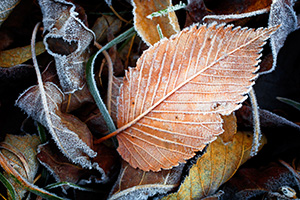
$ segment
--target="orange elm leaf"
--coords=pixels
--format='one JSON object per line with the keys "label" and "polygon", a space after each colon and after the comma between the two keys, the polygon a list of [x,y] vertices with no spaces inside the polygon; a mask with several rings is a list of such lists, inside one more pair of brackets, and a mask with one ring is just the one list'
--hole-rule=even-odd
{"label": "orange elm leaf", "polygon": [[118,110],[118,130],[112,133],[117,135],[119,143],[118,152],[132,167],[141,169],[145,171],[158,171],[162,168],[169,169],[194,156],[196,151],[200,151],[209,143],[215,140],[217,136],[223,132],[221,115],[228,115],[241,106],[253,84],[256,77],[257,66],[265,40],[278,28],[276,27],[266,29],[260,28],[256,30],[252,29],[213,24],[208,26],[202,25],[198,28],[194,26],[184,30],[170,39],[162,40],[144,52],[138,61],[136,69],[130,68],[126,73],[123,85],[120,90]]}

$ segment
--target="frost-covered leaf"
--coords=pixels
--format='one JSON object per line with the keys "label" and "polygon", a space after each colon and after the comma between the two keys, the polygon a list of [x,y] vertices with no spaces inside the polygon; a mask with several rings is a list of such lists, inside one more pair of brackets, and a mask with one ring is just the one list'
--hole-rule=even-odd
{"label": "frost-covered leaf", "polygon": [[119,175],[118,179],[115,184],[111,192],[111,197],[108,199],[113,200],[117,199],[128,200],[133,199],[146,200],[151,197],[157,194],[164,194],[174,189],[179,185],[183,167],[185,165],[181,164],[180,166],[175,167],[170,170],[163,170],[159,172],[146,172],[139,169],[135,169],[131,167],[128,163],[124,162],[122,164],[122,168]]}
{"label": "frost-covered leaf", "polygon": [[221,115],[227,115],[241,107],[241,103],[246,99],[245,95],[251,88],[257,75],[253,74],[258,68],[259,59],[263,44],[277,28],[264,29],[260,28],[256,30],[244,28],[220,25],[213,24],[209,26],[202,25],[198,28],[194,26],[184,30],[170,39],[164,39],[143,53],[137,63],[137,68],[130,68],[126,75],[120,94],[118,109],[118,130],[111,134],[116,134],[119,142],[118,152],[131,166],[147,171],[158,171],[162,168],[169,169],[194,156],[196,151],[200,151],[209,143],[216,139],[217,135],[223,132]]}
{"label": "frost-covered leaf", "polygon": [[[189,174],[181,185],[177,193],[170,194],[162,200],[185,199],[200,199],[215,193],[221,185],[229,179],[235,173],[239,166],[251,158],[250,154],[252,143],[252,132],[238,132],[234,137],[232,141],[225,145],[220,137],[209,145],[205,154],[197,160],[197,163],[193,165],[189,172]],[[263,138],[261,143],[265,144],[267,139]]]}
{"label": "frost-covered leaf", "polygon": [[134,8],[133,10],[134,18],[134,26],[140,36],[147,45],[152,45],[161,39],[160,38],[157,28],[157,24],[161,28],[163,36],[168,38],[172,35],[180,31],[180,29],[177,18],[174,11],[170,12],[166,16],[155,17],[151,19],[147,18],[147,16],[153,13],[167,8],[172,5],[172,0],[155,0],[151,1],[137,0],[131,0]]}
{"label": "frost-covered leaf", "polygon": [[[58,147],[64,155],[68,158],[73,162],[87,168],[92,168],[92,164],[88,157],[95,157],[96,153],[91,149],[93,144],[92,136],[89,130],[86,125],[74,116],[67,114],[61,112],[60,107],[63,100],[63,95],[60,90],[57,86],[50,82],[46,82],[44,85],[45,94],[42,94],[38,86],[33,86],[29,88],[22,94],[20,96],[16,102],[16,105],[20,107],[24,111],[35,120],[39,122],[48,129]],[[42,95],[46,95],[46,101],[48,102],[43,102]]]}
{"label": "frost-covered leaf", "polygon": [[12,11],[18,4],[21,1],[19,0],[1,0],[0,3],[0,27],[2,24],[7,18]]}
{"label": "frost-covered leaf", "polygon": [[87,48],[93,39],[93,32],[87,27],[85,14],[82,8],[68,1],[62,0],[38,0],[43,14],[43,21],[45,30],[48,32],[44,38],[44,42],[46,49],[50,55],[54,56],[56,65],[57,71],[63,91],[67,93],[71,93],[83,87],[85,83],[85,63],[89,57]]}
{"label": "frost-covered leaf", "polygon": [[295,2],[295,0],[273,0],[273,2],[271,6],[271,10],[270,12],[268,26],[271,27],[281,25],[280,27],[270,38],[271,45],[273,57],[273,65],[271,69],[267,71],[262,72],[261,74],[269,73],[273,71],[275,69],[277,62],[277,56],[285,41],[289,33],[290,33],[297,29],[298,25],[298,22],[296,14],[293,8],[293,6]]}
{"label": "frost-covered leaf", "polygon": [[[2,67],[6,68],[15,66],[23,63],[32,58],[30,45],[23,47],[19,47],[17,48],[4,51],[0,51],[0,67]],[[39,55],[45,52],[45,48],[42,42],[37,42],[36,45],[35,51],[36,49],[36,55]]]}
{"label": "frost-covered leaf", "polygon": [[[37,147],[40,143],[38,136],[34,135],[30,135],[18,136],[7,134],[5,140],[0,143],[1,151],[7,161],[6,165],[11,165],[21,176],[29,182],[33,183],[35,177],[38,169],[38,162],[36,158],[36,151]],[[27,190],[17,184],[13,178],[7,174],[5,174],[7,178],[11,183],[15,189],[19,200],[23,198]]]}

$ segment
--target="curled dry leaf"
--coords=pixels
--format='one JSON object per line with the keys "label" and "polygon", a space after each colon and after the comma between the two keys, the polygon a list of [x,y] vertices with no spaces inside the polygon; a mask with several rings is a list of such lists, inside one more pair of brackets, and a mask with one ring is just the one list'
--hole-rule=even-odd
{"label": "curled dry leaf", "polygon": [[200,151],[209,143],[216,139],[217,135],[223,132],[221,115],[227,115],[241,107],[241,103],[248,97],[245,96],[251,88],[257,75],[253,74],[258,68],[260,54],[265,41],[278,27],[266,29],[260,28],[256,30],[252,29],[220,25],[213,24],[209,26],[202,25],[198,28],[194,26],[184,30],[170,39],[164,39],[143,53],[138,61],[135,69],[131,68],[126,73],[123,85],[121,88],[118,109],[118,130],[111,135],[117,134],[119,143],[118,152],[131,166],[147,171],[158,171],[162,168],[168,169],[194,156],[196,151]]}
{"label": "curled dry leaf", "polygon": [[147,45],[152,45],[161,39],[158,33],[157,26],[158,25],[160,26],[163,35],[168,38],[172,35],[178,33],[180,29],[176,15],[174,11],[170,12],[165,16],[155,17],[150,19],[146,17],[154,12],[156,12],[165,9],[170,6],[172,6],[171,0],[155,0],[151,1],[137,0],[131,0],[134,8],[133,10],[134,18],[134,26],[140,36]]}
{"label": "curled dry leaf", "polygon": [[122,164],[122,168],[119,175],[118,179],[115,184],[111,193],[110,200],[119,199],[127,200],[133,199],[146,200],[151,197],[157,194],[165,194],[170,191],[174,189],[179,185],[182,172],[184,164],[182,164],[169,170],[163,170],[159,172],[146,172],[139,169],[135,169],[131,167],[128,163],[124,162]]}
{"label": "curled dry leaf", "polygon": [[[27,45],[29,46],[14,48],[16,49],[12,49],[0,52],[0,67],[2,67],[6,68],[21,64],[28,60],[32,58],[30,45]],[[38,42],[37,44],[36,42],[36,55],[39,55],[45,52],[45,48],[42,42]]]}
{"label": "curled dry leaf", "polygon": [[85,15],[82,8],[79,7],[68,1],[62,0],[38,0],[43,14],[43,21],[45,30],[48,31],[44,39],[44,43],[47,51],[50,55],[54,56],[58,75],[63,91],[67,93],[71,93],[82,88],[85,83],[85,62],[88,58],[87,48],[93,39],[93,32],[86,27]]}
{"label": "curled dry leaf", "polygon": [[[37,86],[33,86],[29,88],[22,94],[21,94],[16,102],[16,106],[17,105],[35,120],[39,122],[48,129],[58,147],[65,156],[70,159],[73,163],[79,164],[83,167],[92,168],[92,165],[88,157],[95,157],[96,153],[92,149],[92,135],[86,125],[74,116],[67,114],[61,112],[60,107],[63,100],[63,95],[60,90],[57,86],[50,82],[44,83],[45,94],[47,98],[47,102],[42,102],[41,96],[41,92]],[[47,103],[47,107],[43,105]]]}
{"label": "curled dry leaf", "polygon": [[[38,136],[34,135],[17,136],[13,135],[7,134],[5,140],[0,143],[1,153],[5,159],[5,164],[11,166],[15,169],[18,174],[13,174],[16,178],[19,175],[26,179],[29,183],[33,183],[36,174],[38,169],[38,162],[36,158],[36,151],[37,147],[40,143]],[[7,172],[6,176],[13,186],[14,187],[19,198],[17,199],[22,199],[27,191],[18,184],[15,181],[11,176],[9,176],[10,172]]]}
{"label": "curled dry leaf", "polygon": [[276,25],[281,25],[277,32],[271,36],[270,40],[272,49],[273,59],[273,65],[271,69],[261,73],[263,74],[272,72],[275,68],[277,63],[277,56],[285,41],[289,33],[290,33],[297,29],[298,25],[298,21],[297,16],[293,8],[295,1],[296,0],[273,0],[269,17],[269,21],[268,23],[269,27],[278,26]]}
{"label": "curled dry leaf", "polygon": [[[220,137],[209,145],[205,154],[197,160],[197,163],[193,165],[183,183],[180,187],[178,192],[169,195],[162,200],[183,199],[200,199],[215,193],[221,185],[231,178],[240,166],[250,158],[251,158],[250,154],[252,143],[252,132],[238,132],[234,137],[232,141],[225,145]],[[266,144],[266,139],[264,136],[262,139],[262,144]]]}
{"label": "curled dry leaf", "polygon": [[0,27],[2,24],[7,18],[12,11],[18,4],[21,1],[19,0],[1,0],[0,3]]}

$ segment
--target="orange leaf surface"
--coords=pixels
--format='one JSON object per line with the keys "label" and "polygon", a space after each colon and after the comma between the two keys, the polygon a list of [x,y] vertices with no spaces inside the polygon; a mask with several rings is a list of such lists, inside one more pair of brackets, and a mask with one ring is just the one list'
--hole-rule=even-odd
{"label": "orange leaf surface", "polygon": [[194,156],[196,151],[200,151],[209,143],[215,140],[217,136],[223,132],[221,115],[227,115],[241,107],[241,103],[248,97],[245,96],[251,88],[257,75],[253,73],[258,69],[260,53],[265,41],[278,27],[265,29],[261,28],[256,30],[252,29],[221,25],[214,24],[209,26],[202,25],[198,28],[194,26],[184,30],[170,39],[165,39],[146,50],[139,60],[135,69],[131,68],[126,73],[123,85],[120,90],[120,95],[118,109],[118,130],[114,132],[117,136],[119,143],[118,151],[122,158],[135,168],[139,168],[145,171],[158,171],[162,168],[169,169]]}

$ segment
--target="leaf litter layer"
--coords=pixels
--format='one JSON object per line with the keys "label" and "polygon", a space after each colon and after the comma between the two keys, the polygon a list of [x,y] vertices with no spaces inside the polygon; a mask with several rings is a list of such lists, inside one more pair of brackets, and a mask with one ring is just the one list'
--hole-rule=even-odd
{"label": "leaf litter layer", "polygon": [[207,26],[205,25],[195,26],[185,29],[170,39],[164,39],[145,51],[138,61],[135,69],[131,68],[126,72],[123,85],[120,91],[118,110],[118,129],[110,135],[116,135],[119,142],[118,152],[131,166],[147,171],[158,171],[162,168],[169,169],[194,156],[196,151],[202,150],[206,145],[216,139],[216,136],[223,132],[221,115],[227,115],[240,108],[255,80],[261,51],[266,39],[278,28],[276,27],[266,29],[260,28],[256,30],[245,28],[212,24]]}

